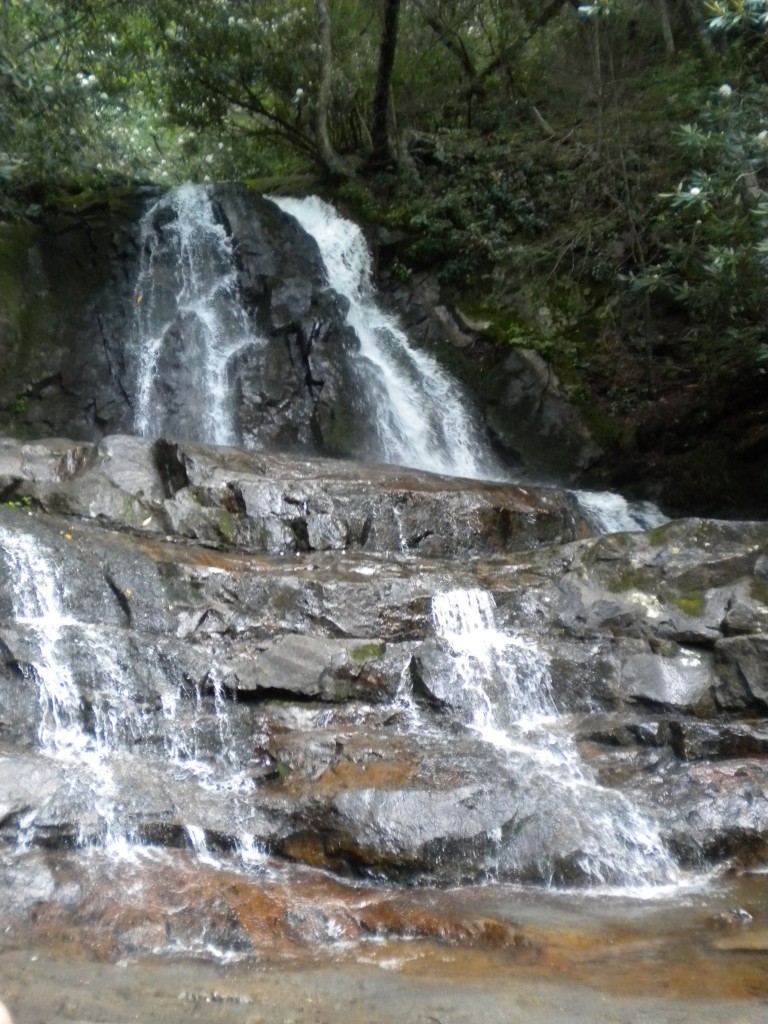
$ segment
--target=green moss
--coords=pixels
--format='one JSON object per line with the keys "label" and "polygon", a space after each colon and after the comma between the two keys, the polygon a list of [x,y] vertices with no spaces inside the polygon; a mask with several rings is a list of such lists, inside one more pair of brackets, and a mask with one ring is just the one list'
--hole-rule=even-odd
{"label": "green moss", "polygon": [[645,535],[649,543],[655,547],[661,546],[666,540],[670,525],[671,524],[667,523],[647,531]]}
{"label": "green moss", "polygon": [[355,696],[354,689],[348,681],[338,681],[333,689],[332,699],[334,702],[343,703],[351,700]]}
{"label": "green moss", "polygon": [[672,597],[672,602],[682,611],[687,615],[691,617],[697,617],[701,616],[704,610],[705,602],[705,596],[703,591],[697,590],[687,590],[678,595]]}
{"label": "green moss", "polygon": [[614,593],[618,593],[635,590],[651,594],[655,587],[655,575],[645,567],[638,567],[627,565],[617,573],[617,575],[607,580],[605,584],[607,590]]}
{"label": "green moss", "polygon": [[750,582],[750,595],[752,599],[764,605],[768,606],[768,581],[756,578]]}
{"label": "green moss", "polygon": [[222,537],[229,543],[233,543],[234,533],[234,523],[231,514],[223,509],[219,514],[217,522],[218,529]]}
{"label": "green moss", "polygon": [[381,658],[385,651],[385,644],[378,642],[371,642],[373,643],[363,644],[352,649],[350,652],[352,659],[357,662],[363,662],[368,660]]}
{"label": "green moss", "polygon": [[330,409],[316,412],[316,421],[312,424],[318,436],[324,452],[332,456],[343,457],[353,455],[359,448],[360,441],[358,425],[351,407],[338,402]]}

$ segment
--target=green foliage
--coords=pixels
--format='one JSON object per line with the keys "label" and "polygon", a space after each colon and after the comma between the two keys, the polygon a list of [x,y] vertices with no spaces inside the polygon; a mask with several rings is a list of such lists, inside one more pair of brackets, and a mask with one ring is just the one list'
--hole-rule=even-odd
{"label": "green foliage", "polygon": [[768,11],[764,0],[705,0],[704,7],[709,16],[710,27],[715,31],[731,32],[738,30],[763,28],[768,25]]}
{"label": "green foliage", "polygon": [[31,508],[32,500],[30,496],[23,496],[15,500],[9,500],[2,503],[3,507],[21,510],[28,510]]}
{"label": "green foliage", "polygon": [[[750,353],[753,359],[763,359],[765,318],[768,311],[765,294],[766,258],[768,254],[768,196],[763,189],[768,180],[768,123],[765,119],[768,86],[744,66],[726,64],[722,71],[732,73],[740,84],[733,86],[725,80],[719,87],[699,92],[699,108],[694,118],[672,132],[685,173],[673,190],[660,193],[651,224],[658,256],[626,277],[631,292],[674,302],[694,318],[691,335],[699,345],[728,347]],[[744,4],[729,4],[730,13],[743,19],[756,12]],[[722,15],[714,20],[722,28]]]}
{"label": "green foliage", "polygon": [[482,280],[497,263],[507,258],[520,239],[536,237],[547,228],[554,203],[548,187],[553,180],[546,166],[540,166],[529,155],[523,161],[516,158],[510,137],[501,132],[492,137],[475,132],[441,132],[428,165],[421,168],[419,178],[409,182],[401,179],[397,184],[396,204],[389,204],[388,226],[406,231],[409,238],[399,255],[404,272],[440,263],[442,283],[461,289],[472,281]]}

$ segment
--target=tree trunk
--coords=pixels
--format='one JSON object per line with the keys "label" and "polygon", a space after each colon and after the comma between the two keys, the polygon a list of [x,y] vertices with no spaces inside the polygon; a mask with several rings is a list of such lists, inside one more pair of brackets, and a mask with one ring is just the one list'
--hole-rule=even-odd
{"label": "tree trunk", "polygon": [[383,168],[395,158],[395,151],[392,139],[392,126],[389,114],[391,85],[397,42],[400,5],[400,0],[386,0],[380,45],[377,75],[373,102],[371,127],[372,150],[367,165],[372,169]]}
{"label": "tree trunk", "polygon": [[667,0],[658,0],[658,5],[661,24],[667,57],[672,57],[675,52],[675,43],[667,4]]}
{"label": "tree trunk", "polygon": [[715,48],[706,27],[701,7],[696,0],[683,0],[683,10],[699,49],[700,55],[710,61],[715,55]]}
{"label": "tree trunk", "polygon": [[331,99],[332,49],[331,36],[331,20],[327,0],[314,0],[319,33],[321,66],[315,114],[315,135],[319,158],[325,170],[335,176],[348,176],[348,171],[331,143],[328,130],[328,121]]}

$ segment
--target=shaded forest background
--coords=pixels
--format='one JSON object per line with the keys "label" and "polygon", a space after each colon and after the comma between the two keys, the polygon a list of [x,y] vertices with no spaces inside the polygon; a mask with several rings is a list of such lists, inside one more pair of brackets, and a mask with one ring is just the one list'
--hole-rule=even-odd
{"label": "shaded forest background", "polygon": [[7,226],[143,183],[240,179],[260,188],[320,191],[366,225],[388,286],[416,287],[427,275],[438,282],[441,299],[478,335],[470,349],[447,346],[443,356],[480,396],[498,386],[499,368],[512,348],[535,349],[554,369],[569,400],[579,406],[604,454],[588,481],[662,499],[669,512],[768,515],[768,341],[765,280],[768,243],[768,5],[762,0],[604,0],[591,4],[560,0],[105,0],[1,0],[0,5],[0,219]]}

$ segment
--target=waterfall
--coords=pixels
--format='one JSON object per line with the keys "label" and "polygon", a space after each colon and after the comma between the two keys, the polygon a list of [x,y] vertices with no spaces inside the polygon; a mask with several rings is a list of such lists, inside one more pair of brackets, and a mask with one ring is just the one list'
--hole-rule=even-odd
{"label": "waterfall", "polygon": [[355,364],[365,392],[365,402],[378,439],[375,456],[382,461],[444,474],[480,479],[499,477],[500,471],[482,431],[468,410],[466,399],[457,383],[428,355],[413,348],[395,317],[384,311],[377,302],[372,281],[372,259],[360,227],[338,215],[332,206],[314,196],[303,199],[272,197],[272,201],[286,213],[291,215],[319,246],[329,286],[348,301],[347,322],[359,340],[360,348]]}
{"label": "waterfall", "polygon": [[[23,676],[37,690],[39,710],[38,738],[42,755],[67,766],[69,797],[94,809],[96,830],[78,840],[84,846],[96,839],[118,856],[140,844],[132,817],[132,788],[137,771],[153,778],[160,789],[179,784],[179,799],[192,816],[226,793],[227,799],[243,806],[242,860],[247,863],[255,862],[258,851],[247,826],[247,797],[254,783],[241,769],[235,754],[229,710],[219,684],[204,708],[201,694],[190,699],[159,676],[155,682],[156,695],[137,692],[138,660],[150,665],[158,653],[130,643],[130,633],[115,627],[89,625],[66,614],[67,593],[59,557],[30,535],[0,527],[0,557],[13,581],[12,616],[21,636]],[[204,834],[193,822],[183,822],[193,849],[197,850]],[[34,819],[29,819],[23,839],[34,833]],[[213,724],[209,721],[213,703]]]}
{"label": "waterfall", "polygon": [[[573,848],[571,856],[583,880],[595,885],[639,887],[677,882],[678,869],[664,848],[655,825],[621,793],[602,787],[580,758],[575,743],[563,728],[552,693],[546,655],[523,638],[507,635],[495,628],[493,596],[477,588],[436,593],[432,601],[432,620],[436,636],[453,663],[442,680],[450,706],[463,722],[507,754],[512,775],[523,781],[527,836],[522,841],[536,848],[542,877],[553,875],[565,843]],[[515,864],[515,849],[502,851],[507,863]]]}
{"label": "waterfall", "polygon": [[89,744],[82,725],[82,702],[69,667],[60,663],[57,653],[65,626],[72,624],[62,611],[55,575],[29,535],[16,535],[0,527],[0,549],[4,552],[11,576],[15,582],[14,595],[16,621],[34,631],[39,646],[34,665],[41,714],[38,735],[42,748],[53,754],[68,754],[85,751]]}
{"label": "waterfall", "polygon": [[[168,436],[229,445],[237,442],[233,422],[231,364],[234,356],[247,346],[264,344],[253,331],[239,296],[232,242],[223,225],[216,221],[207,188],[188,183],[166,194],[146,212],[141,222],[141,261],[135,296],[139,356],[136,374],[134,430],[144,437]],[[182,385],[183,403],[173,398],[163,386],[163,375],[170,370]]]}
{"label": "waterfall", "polygon": [[[240,297],[232,241],[224,226],[217,221],[207,186],[187,184],[167,193],[146,212],[140,225],[141,259],[135,294],[137,345],[134,430],[144,437],[166,436],[232,445],[239,443],[234,418],[233,358],[246,347],[267,345],[254,331]],[[303,198],[272,197],[272,202],[313,238],[319,248],[328,285],[347,302],[346,322],[359,341],[359,350],[345,355],[361,386],[349,403],[374,436],[368,456],[379,461],[471,479],[507,479],[507,475],[497,459],[459,384],[429,355],[413,348],[396,318],[381,308],[372,282],[372,258],[360,227],[339,215],[331,205],[314,196]],[[652,503],[628,503],[617,494],[574,491],[573,498],[582,513],[598,532],[638,531],[667,521]]]}

